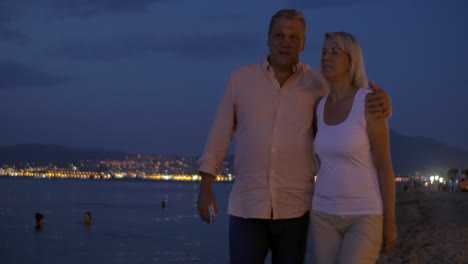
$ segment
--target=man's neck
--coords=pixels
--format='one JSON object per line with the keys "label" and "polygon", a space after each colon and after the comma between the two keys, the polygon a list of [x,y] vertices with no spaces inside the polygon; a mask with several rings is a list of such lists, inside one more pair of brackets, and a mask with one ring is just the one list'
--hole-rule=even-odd
{"label": "man's neck", "polygon": [[280,85],[281,88],[287,80],[292,76],[293,72],[292,70],[290,71],[285,71],[277,72],[279,71],[274,71],[275,78],[276,78]]}
{"label": "man's neck", "polygon": [[295,69],[296,65],[279,65],[277,64],[268,57],[267,59],[269,63],[269,64],[272,68],[274,71],[276,75],[276,73],[283,74],[292,74],[294,71],[294,67]]}
{"label": "man's neck", "polygon": [[270,66],[271,66],[274,72],[275,77],[279,83],[280,85],[281,88],[287,80],[293,75],[295,65],[287,66],[285,66],[277,65],[268,58]]}

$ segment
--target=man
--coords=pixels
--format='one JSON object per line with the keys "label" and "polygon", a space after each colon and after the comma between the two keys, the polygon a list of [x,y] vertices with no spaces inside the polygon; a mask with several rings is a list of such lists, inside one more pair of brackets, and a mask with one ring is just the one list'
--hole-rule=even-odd
{"label": "man", "polygon": [[36,230],[41,231],[43,227],[44,221],[44,215],[40,213],[36,212],[35,214],[36,224]]}
{"label": "man", "polygon": [[[230,195],[228,213],[230,214],[229,237],[230,264],[263,263],[269,250],[271,250],[273,263],[304,263],[309,221],[309,212],[313,189],[313,178],[318,170],[313,144],[314,104],[329,91],[320,73],[313,71],[308,65],[300,63],[299,58],[305,44],[306,28],[305,20],[301,13],[295,10],[280,10],[271,19],[268,37],[269,56],[261,63],[241,67],[232,74],[228,82],[202,156],[199,161],[202,178],[199,194],[198,208],[201,219],[210,223],[210,207],[217,215],[216,202],[212,190],[212,182],[221,169],[232,138],[235,134],[235,158],[234,165],[237,176]],[[387,117],[389,110],[389,99],[385,92],[375,86],[376,92],[368,97],[368,103],[372,106],[366,109],[377,113]]]}

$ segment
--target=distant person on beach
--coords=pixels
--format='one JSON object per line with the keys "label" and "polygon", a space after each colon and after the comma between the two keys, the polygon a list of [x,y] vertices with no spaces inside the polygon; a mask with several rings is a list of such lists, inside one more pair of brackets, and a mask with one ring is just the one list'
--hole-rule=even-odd
{"label": "distant person on beach", "polygon": [[[202,220],[210,223],[210,207],[217,214],[216,202],[211,185],[221,170],[232,139],[235,138],[235,159],[234,164],[236,176],[229,199],[229,251],[231,264],[246,263],[263,263],[270,249],[273,263],[304,263],[309,222],[309,213],[313,190],[313,180],[318,168],[313,145],[313,132],[314,104],[329,91],[325,81],[319,72],[313,70],[299,59],[305,45],[306,23],[302,14],[295,10],[285,9],[277,12],[271,19],[268,34],[269,55],[262,62],[241,67],[233,73],[228,81],[215,118],[202,156],[198,161],[202,178],[199,191],[198,210]],[[389,96],[382,89],[375,87],[375,92],[367,97],[367,111],[373,112],[375,116],[388,117],[391,113]]]}
{"label": "distant person on beach", "polygon": [[458,188],[457,180],[454,179],[454,177],[450,177],[448,181],[449,192],[457,192],[457,186]]}
{"label": "distant person on beach", "polygon": [[465,179],[465,174],[461,174],[463,175],[459,178],[460,180],[458,182],[457,191],[464,191],[468,190],[468,185],[466,180]]}
{"label": "distant person on beach", "polygon": [[464,180],[465,178],[465,171],[467,170],[461,170],[459,174],[457,176],[458,181]]}
{"label": "distant person on beach", "polygon": [[90,212],[85,212],[84,215],[84,224],[86,225],[90,225],[94,223],[94,219],[93,221],[92,216]]}
{"label": "distant person on beach", "polygon": [[388,120],[380,119],[365,111],[365,99],[369,92],[367,78],[360,46],[353,36],[344,32],[325,33],[321,62],[322,73],[330,86],[330,92],[319,101],[316,113],[316,125],[315,148],[320,164],[311,210],[311,231],[316,264],[336,263],[345,264],[371,264],[377,261],[380,252],[388,252],[395,246],[397,238],[395,215],[395,185],[390,152]]}
{"label": "distant person on beach", "polygon": [[40,213],[36,212],[35,215],[36,225],[36,229],[38,230],[42,230],[44,222],[44,215]]}

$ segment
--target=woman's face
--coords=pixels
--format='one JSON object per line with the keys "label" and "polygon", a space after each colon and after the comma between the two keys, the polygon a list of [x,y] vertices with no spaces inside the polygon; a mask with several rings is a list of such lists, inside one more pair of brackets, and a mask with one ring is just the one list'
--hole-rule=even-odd
{"label": "woman's face", "polygon": [[329,80],[333,80],[346,78],[350,78],[349,74],[350,62],[350,58],[348,53],[338,47],[335,41],[330,39],[326,39],[323,46],[321,60],[321,70],[325,78]]}

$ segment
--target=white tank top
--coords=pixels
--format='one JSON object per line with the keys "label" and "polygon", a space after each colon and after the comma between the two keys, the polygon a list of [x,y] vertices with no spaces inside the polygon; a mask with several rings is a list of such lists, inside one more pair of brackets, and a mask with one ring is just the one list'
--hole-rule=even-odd
{"label": "white tank top", "polygon": [[351,110],[346,120],[339,124],[330,126],[324,123],[324,108],[328,95],[322,98],[317,109],[317,134],[315,140],[315,149],[320,161],[320,168],[318,173],[312,205],[312,209],[320,212],[337,215],[383,214],[383,208],[377,172],[374,165],[367,130],[367,124],[365,116],[365,100],[368,90],[362,87],[356,93]]}

